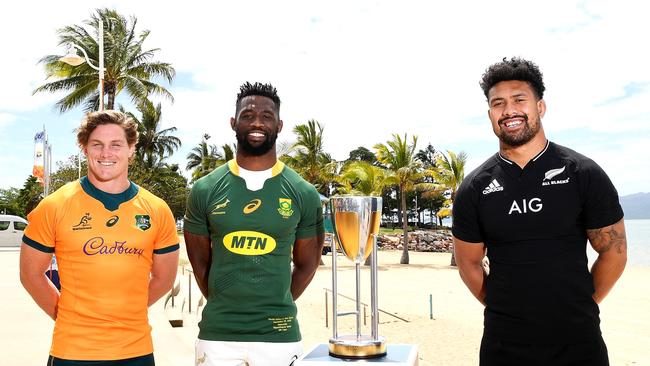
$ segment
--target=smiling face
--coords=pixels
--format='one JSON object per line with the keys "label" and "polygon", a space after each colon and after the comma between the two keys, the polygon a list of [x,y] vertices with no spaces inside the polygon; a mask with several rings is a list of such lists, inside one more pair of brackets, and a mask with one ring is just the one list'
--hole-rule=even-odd
{"label": "smiling face", "polygon": [[538,136],[541,130],[541,118],[544,116],[546,108],[545,103],[542,99],[538,99],[530,85],[526,81],[511,80],[497,83],[488,91],[488,99],[489,109],[488,114],[492,124],[493,131],[502,144],[512,147],[516,147],[524,145]]}
{"label": "smiling face", "polygon": [[88,178],[93,185],[98,188],[109,193],[118,193],[124,191],[129,186],[128,177],[128,172],[129,158],[134,154],[135,148],[135,144],[131,145],[128,144],[125,131],[120,125],[113,124],[98,125],[90,134],[87,143],[83,148],[84,153],[87,157],[88,169]]}
{"label": "smiling face", "polygon": [[236,117],[231,119],[231,126],[236,133],[238,144],[238,149],[242,149],[245,154],[252,156],[260,156],[269,152],[274,148],[278,133],[281,131],[283,123],[279,118],[279,112],[274,102],[268,97],[254,95],[243,98],[238,105]]}

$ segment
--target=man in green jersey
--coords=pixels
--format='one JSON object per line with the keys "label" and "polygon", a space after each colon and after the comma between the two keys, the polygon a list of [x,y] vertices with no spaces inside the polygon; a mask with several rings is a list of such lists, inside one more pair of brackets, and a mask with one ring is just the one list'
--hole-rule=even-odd
{"label": "man in green jersey", "polygon": [[199,326],[200,330],[196,347],[196,364],[201,366],[232,365],[290,365],[302,352],[301,336],[296,317],[295,301],[309,284],[319,264],[324,235],[321,203],[316,189],[277,159],[275,141],[284,124],[279,117],[280,100],[273,85],[247,82],[241,86],[237,99],[235,116],[229,121],[238,141],[236,158],[197,181],[192,188],[188,201],[184,225],[184,233],[187,250],[197,283],[207,300]]}

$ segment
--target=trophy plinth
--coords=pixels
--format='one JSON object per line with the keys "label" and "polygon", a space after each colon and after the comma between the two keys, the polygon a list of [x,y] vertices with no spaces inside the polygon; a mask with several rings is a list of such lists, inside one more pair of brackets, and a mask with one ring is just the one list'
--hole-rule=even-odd
{"label": "trophy plinth", "polygon": [[381,357],[386,355],[386,345],[384,337],[380,336],[375,339],[371,336],[365,335],[361,335],[358,340],[356,335],[344,335],[337,338],[338,339],[330,338],[329,343],[329,354],[336,357],[341,357],[353,359],[363,359]]}
{"label": "trophy plinth", "polygon": [[[377,250],[376,237],[379,231],[382,203],[381,197],[350,196],[352,197],[330,197],[330,203],[332,219],[337,245],[333,245],[332,256],[332,276],[333,336],[329,341],[329,354],[334,357],[356,359],[365,359],[386,356],[386,343],[384,337],[379,337],[378,332]],[[339,313],[337,309],[337,286],[338,282],[337,271],[337,254],[339,250],[349,259],[355,263],[356,277],[356,311]],[[360,266],[370,254],[371,257],[371,335],[361,335],[360,273]],[[338,335],[337,318],[346,315],[356,315],[356,335]]]}

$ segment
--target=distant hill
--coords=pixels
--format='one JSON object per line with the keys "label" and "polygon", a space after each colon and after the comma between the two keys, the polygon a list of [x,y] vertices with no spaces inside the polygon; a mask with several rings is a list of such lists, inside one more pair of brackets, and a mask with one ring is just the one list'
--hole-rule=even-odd
{"label": "distant hill", "polygon": [[620,202],[623,208],[625,219],[650,219],[650,193],[636,193],[629,195],[620,197]]}

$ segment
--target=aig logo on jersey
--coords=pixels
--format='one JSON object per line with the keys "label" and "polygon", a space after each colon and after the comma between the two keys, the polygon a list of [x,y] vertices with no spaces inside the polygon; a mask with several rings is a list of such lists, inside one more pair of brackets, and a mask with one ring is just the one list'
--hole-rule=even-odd
{"label": "aig logo on jersey", "polygon": [[531,199],[525,199],[525,198],[520,201],[514,200],[511,205],[508,215],[515,214],[526,214],[530,212],[535,213],[542,211],[543,205],[541,199],[536,197]]}
{"label": "aig logo on jersey", "polygon": [[555,177],[565,172],[566,166],[564,166],[556,169],[552,169],[546,172],[542,181],[542,186],[548,186],[552,185],[565,184],[569,183],[570,177],[565,178],[567,179],[551,180]]}

